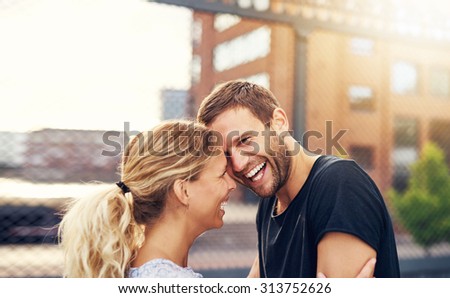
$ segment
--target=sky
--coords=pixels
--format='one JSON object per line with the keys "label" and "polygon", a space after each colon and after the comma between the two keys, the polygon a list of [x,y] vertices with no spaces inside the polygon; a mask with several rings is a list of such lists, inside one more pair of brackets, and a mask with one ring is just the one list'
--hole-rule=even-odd
{"label": "sky", "polygon": [[131,130],[148,130],[160,120],[160,90],[165,88],[188,89],[190,82],[191,39],[190,35],[192,15],[190,9],[148,2],[144,0],[0,0],[0,131],[27,131],[47,128],[124,130],[124,122],[129,122]]}

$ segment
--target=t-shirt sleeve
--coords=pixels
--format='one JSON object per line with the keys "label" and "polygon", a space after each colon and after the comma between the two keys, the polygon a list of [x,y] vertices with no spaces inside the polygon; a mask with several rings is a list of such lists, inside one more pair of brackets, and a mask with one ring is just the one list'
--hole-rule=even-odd
{"label": "t-shirt sleeve", "polygon": [[383,199],[374,183],[370,178],[354,161],[343,160],[333,164],[322,173],[318,179],[313,191],[314,193],[309,214],[311,218],[313,235],[316,246],[327,232],[339,232],[351,234],[361,239],[373,248],[378,252],[380,245],[380,241],[385,224],[383,215],[384,211],[384,207]]}

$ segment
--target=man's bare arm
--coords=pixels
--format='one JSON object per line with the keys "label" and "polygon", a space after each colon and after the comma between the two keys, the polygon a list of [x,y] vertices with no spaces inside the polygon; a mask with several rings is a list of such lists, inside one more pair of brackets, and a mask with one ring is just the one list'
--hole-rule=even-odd
{"label": "man's bare arm", "polygon": [[[372,258],[366,263],[360,272],[356,277],[357,278],[373,278],[374,276],[374,271],[376,262],[376,258]],[[326,278],[326,277],[322,272],[318,272],[317,274],[317,278]]]}
{"label": "man's bare arm", "polygon": [[[374,275],[369,269],[374,268],[374,261],[371,261],[372,258],[376,258],[376,251],[366,243],[357,237],[349,234],[336,232],[331,232],[326,234],[319,243],[318,248],[317,273],[322,273],[327,277],[370,277]],[[368,270],[369,272],[369,276],[360,276],[363,275],[368,275]],[[367,264],[367,268],[363,266]]]}
{"label": "man's bare arm", "polygon": [[[371,258],[364,266],[359,273],[354,277],[359,278],[369,278],[373,277],[376,260],[376,258]],[[258,253],[255,258],[252,266],[248,275],[248,278],[260,278],[259,263]],[[326,278],[326,277],[323,273],[318,270],[317,277],[320,278]]]}

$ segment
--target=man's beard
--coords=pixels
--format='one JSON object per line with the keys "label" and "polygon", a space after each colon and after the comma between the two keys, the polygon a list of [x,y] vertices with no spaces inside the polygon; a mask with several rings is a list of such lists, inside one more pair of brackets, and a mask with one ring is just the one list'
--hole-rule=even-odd
{"label": "man's beard", "polygon": [[274,150],[276,156],[269,157],[267,160],[267,165],[265,166],[270,166],[271,170],[272,177],[271,181],[273,182],[269,185],[262,185],[255,189],[255,188],[250,187],[251,190],[261,198],[268,198],[272,197],[285,185],[288,178],[291,165],[291,157],[286,154],[287,150],[286,146],[284,144],[283,146],[279,145],[277,151]]}

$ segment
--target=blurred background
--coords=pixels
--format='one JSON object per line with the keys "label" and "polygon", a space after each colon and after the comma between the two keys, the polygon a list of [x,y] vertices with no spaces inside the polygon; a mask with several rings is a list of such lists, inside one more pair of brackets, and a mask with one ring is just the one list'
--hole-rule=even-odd
{"label": "blurred background", "polygon": [[[195,117],[200,101],[219,83],[233,79],[244,79],[270,88],[287,112],[295,138],[314,153],[331,154],[356,160],[376,182],[383,194],[394,222],[402,277],[450,277],[450,2],[443,0],[377,0],[200,0],[196,1],[92,0],[0,0],[0,218],[0,277],[60,277],[62,272],[62,256],[57,244],[56,233],[62,207],[69,199],[85,195],[97,189],[90,181],[114,182],[119,179],[117,169],[123,144],[139,131],[147,130],[163,119]],[[255,218],[258,199],[249,191],[239,187],[228,206],[223,229],[207,232],[198,239],[191,251],[189,265],[207,277],[245,277],[257,252]]]}

